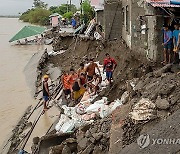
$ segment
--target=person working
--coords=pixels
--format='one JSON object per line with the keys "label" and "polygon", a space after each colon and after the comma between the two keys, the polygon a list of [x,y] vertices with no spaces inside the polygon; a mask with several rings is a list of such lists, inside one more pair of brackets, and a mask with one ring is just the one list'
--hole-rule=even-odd
{"label": "person working", "polygon": [[99,73],[100,76],[101,74],[100,70],[97,64],[93,62],[95,61],[94,60],[92,57],[90,60],[90,63],[87,67],[86,71],[87,73],[87,77],[88,81],[91,81],[93,79],[93,75],[95,75],[95,69],[97,69]]}
{"label": "person working", "polygon": [[94,92],[93,93],[93,95],[96,95],[98,90],[100,89],[99,85],[102,81],[102,77],[96,74],[93,76],[93,79],[91,81],[87,82],[87,84],[90,89],[90,93]]}
{"label": "person working", "polygon": [[78,76],[74,69],[72,67],[70,70],[70,74],[67,80],[70,85],[71,94],[71,98],[73,98],[73,86],[75,82],[78,78]]}
{"label": "person working", "polygon": [[86,74],[86,69],[84,65],[84,63],[80,63],[80,67],[77,72],[78,76],[82,75],[81,74],[81,73]]}
{"label": "person working", "polygon": [[104,60],[104,67],[103,72],[106,71],[106,78],[109,82],[111,84],[112,80],[111,82],[113,75],[113,73],[115,69],[117,66],[117,65],[116,61],[112,58],[111,58],[109,53],[106,53],[106,58]]}
{"label": "person working", "polygon": [[48,79],[49,79],[48,75],[44,75],[43,88],[43,92],[44,106],[44,111],[48,110],[47,103],[47,102],[49,99],[50,94],[48,86]]}
{"label": "person working", "polygon": [[61,81],[63,86],[63,90],[65,95],[66,100],[69,94],[70,95],[71,94],[70,85],[68,81],[69,76],[67,72],[66,71],[62,71],[62,73],[63,73],[61,77]]}

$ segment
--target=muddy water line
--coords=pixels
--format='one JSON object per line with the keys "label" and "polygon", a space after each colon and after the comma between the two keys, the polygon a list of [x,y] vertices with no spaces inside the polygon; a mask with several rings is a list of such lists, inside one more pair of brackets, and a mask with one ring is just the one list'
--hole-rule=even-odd
{"label": "muddy water line", "polygon": [[[0,18],[0,147],[6,139],[10,136],[12,130],[26,109],[29,105],[37,103],[33,98],[31,94],[30,95],[31,90],[28,86],[23,72],[24,68],[32,56],[33,54],[37,52],[37,46],[33,45],[22,46],[18,46],[12,45],[8,42],[10,38],[20,30],[24,26],[28,24],[20,22],[15,18]],[[31,79],[31,73],[29,70],[29,76]]]}

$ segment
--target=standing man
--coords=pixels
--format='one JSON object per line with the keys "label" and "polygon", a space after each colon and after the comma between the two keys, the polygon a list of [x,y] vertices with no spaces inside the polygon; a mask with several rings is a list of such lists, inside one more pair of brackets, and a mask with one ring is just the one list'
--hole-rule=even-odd
{"label": "standing man", "polygon": [[72,67],[70,70],[70,74],[68,78],[67,79],[68,82],[70,86],[71,93],[71,97],[73,100],[73,87],[75,82],[78,78],[78,75]]}
{"label": "standing man", "polygon": [[171,57],[172,43],[172,39],[173,35],[171,29],[170,31],[168,26],[164,26],[164,34],[163,38],[164,36],[163,44],[162,44],[164,47],[164,59],[163,64],[166,64],[171,62]]}
{"label": "standing man", "polygon": [[103,72],[106,71],[106,77],[110,84],[111,84],[111,82],[113,74],[114,71],[117,66],[117,65],[116,61],[112,58],[111,58],[109,53],[106,53],[106,58],[104,60],[104,67]]}
{"label": "standing man", "polygon": [[177,61],[177,56],[178,52],[177,54],[178,50],[178,41],[180,30],[179,32],[179,27],[176,23],[176,25],[174,25],[175,30],[173,32],[173,46],[174,44],[173,48],[174,46],[173,52],[174,50],[174,63],[178,62]]}
{"label": "standing man", "polygon": [[44,106],[44,111],[48,110],[47,103],[48,99],[49,101],[50,92],[49,94],[48,80],[49,79],[48,75],[44,75],[43,88],[43,92]]}
{"label": "standing man", "polygon": [[75,18],[73,17],[71,21],[72,26],[75,30],[76,27],[76,23],[77,25]]}
{"label": "standing man", "polygon": [[65,99],[66,99],[69,97],[67,96],[71,94],[70,85],[68,81],[69,75],[66,71],[62,71],[61,81],[63,86],[63,90],[65,95]]}
{"label": "standing man", "polygon": [[101,74],[100,70],[97,64],[93,62],[95,61],[94,60],[92,57],[90,60],[90,64],[88,65],[86,70],[87,74],[87,78],[89,82],[90,81],[94,78],[93,77],[96,73],[95,74],[95,69],[97,69],[99,73],[100,76]]}
{"label": "standing man", "polygon": [[179,25],[179,30],[178,43],[178,50],[179,60],[178,58],[179,61],[179,65],[180,63],[180,27]]}

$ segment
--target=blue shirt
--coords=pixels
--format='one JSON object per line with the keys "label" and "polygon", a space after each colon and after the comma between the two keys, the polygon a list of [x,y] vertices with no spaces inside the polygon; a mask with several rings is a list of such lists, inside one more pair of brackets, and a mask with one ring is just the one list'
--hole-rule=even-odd
{"label": "blue shirt", "polygon": [[72,25],[73,27],[76,26],[76,20],[74,19],[72,19],[71,23],[72,21]]}
{"label": "blue shirt", "polygon": [[[167,42],[167,44],[171,44],[172,43],[172,37],[173,37],[173,34],[172,31],[168,30],[168,31],[164,31],[164,43],[166,43]],[[170,40],[169,40],[170,39]],[[169,41],[168,40],[169,40]],[[167,41],[168,41],[168,42]]]}
{"label": "blue shirt", "polygon": [[175,44],[176,46],[178,41],[180,30],[174,30],[173,33],[173,38],[175,38]]}

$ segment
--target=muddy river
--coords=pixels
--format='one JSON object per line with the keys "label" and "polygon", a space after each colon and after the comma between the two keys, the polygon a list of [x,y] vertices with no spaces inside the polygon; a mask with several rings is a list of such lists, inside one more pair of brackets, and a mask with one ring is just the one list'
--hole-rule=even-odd
{"label": "muddy river", "polygon": [[[37,102],[33,98],[31,94],[31,90],[27,83],[27,79],[24,74],[24,69],[27,64],[31,58],[33,54],[37,52],[37,46],[33,45],[21,46],[13,45],[8,42],[23,26],[27,25],[27,23],[23,23],[19,21],[15,18],[0,18],[0,145],[2,145],[5,141],[11,134],[11,130],[13,129],[28,106]],[[31,78],[31,75],[28,77]]]}

